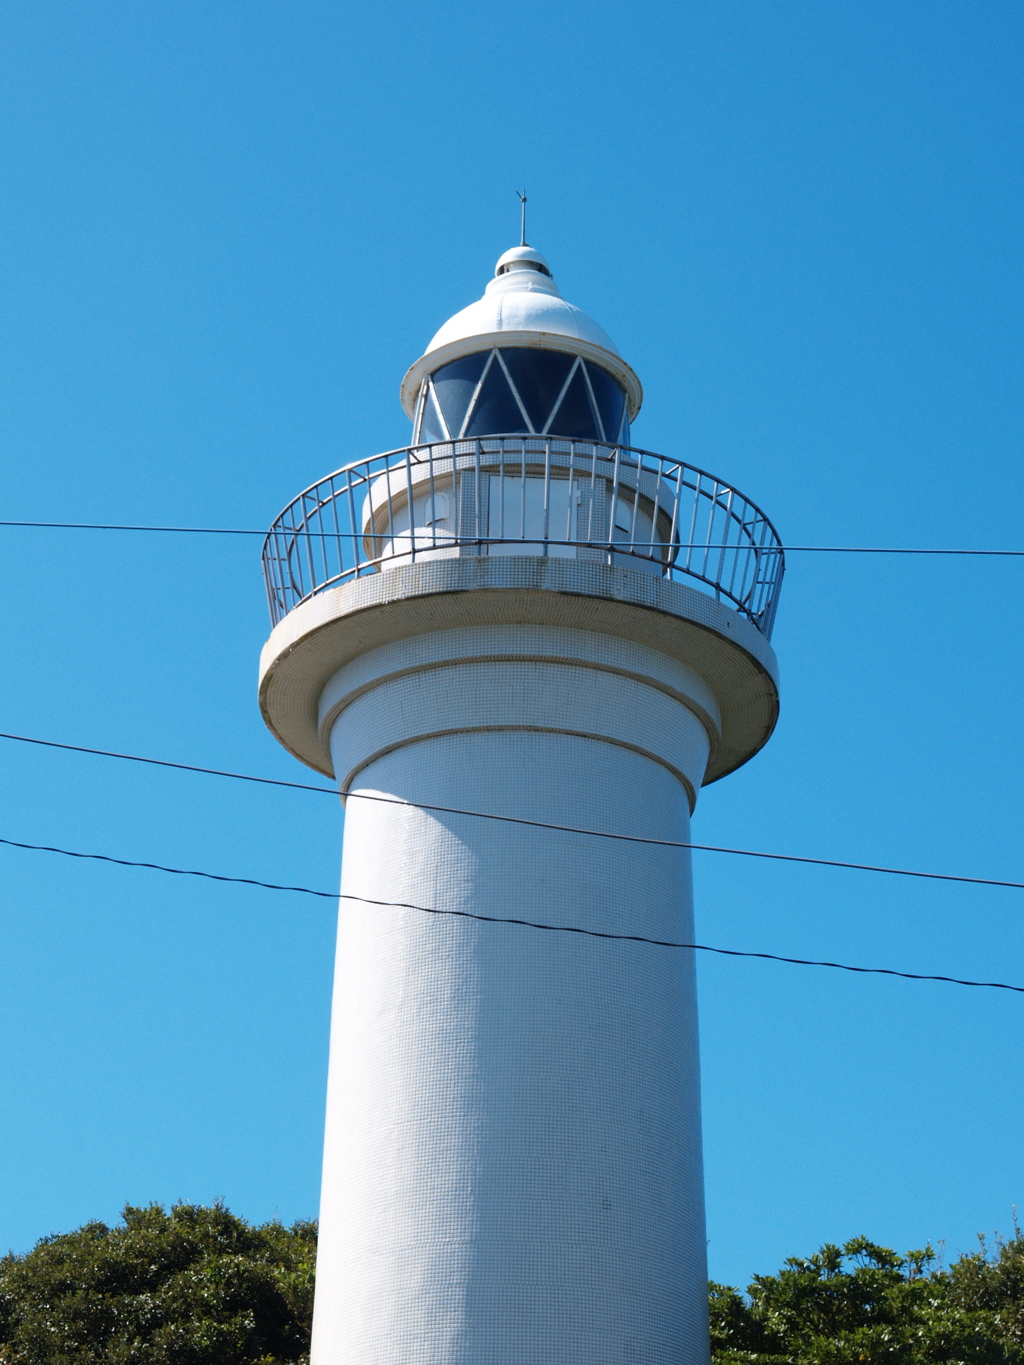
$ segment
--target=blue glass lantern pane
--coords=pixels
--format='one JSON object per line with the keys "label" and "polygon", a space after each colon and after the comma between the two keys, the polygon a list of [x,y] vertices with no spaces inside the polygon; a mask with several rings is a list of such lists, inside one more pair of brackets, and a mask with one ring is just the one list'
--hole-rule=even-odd
{"label": "blue glass lantern pane", "polygon": [[435,407],[428,390],[420,423],[420,428],[416,439],[423,442],[441,441],[445,439]]}
{"label": "blue glass lantern pane", "polygon": [[608,442],[615,443],[619,441],[626,404],[624,392],[618,383],[604,370],[595,364],[587,361],[587,368],[593,391],[603,423],[605,438]]}
{"label": "blue glass lantern pane", "polygon": [[458,359],[436,371],[432,377],[436,394],[451,435],[455,438],[460,433],[467,409],[490,353],[485,351]]}
{"label": "blue glass lantern pane", "polygon": [[543,431],[571,368],[575,357],[563,353],[533,348],[502,348],[501,353],[520,397],[536,432]]}
{"label": "blue glass lantern pane", "polygon": [[557,412],[550,423],[549,434],[563,437],[596,440],[602,440],[582,370],[578,369],[572,379]]}
{"label": "blue glass lantern pane", "polygon": [[468,437],[510,433],[526,433],[527,429],[504,372],[496,362],[491,364],[474,405],[464,435]]}

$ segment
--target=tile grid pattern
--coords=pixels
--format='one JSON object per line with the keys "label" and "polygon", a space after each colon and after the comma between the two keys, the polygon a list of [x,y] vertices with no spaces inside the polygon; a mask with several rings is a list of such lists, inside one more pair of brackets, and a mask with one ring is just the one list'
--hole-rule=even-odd
{"label": "tile grid pattern", "polygon": [[[313,1365],[705,1365],[708,1360],[696,1008],[692,955],[437,917],[344,901],[339,925]],[[489,661],[453,658],[421,635],[363,658],[324,690],[343,702],[329,729],[334,766],[357,791],[677,839],[687,839],[690,798],[699,787],[710,744],[706,710],[685,700],[686,671],[665,658],[649,680],[596,665],[580,631],[580,659],[573,663],[571,631],[561,643],[562,662],[508,656],[537,642],[497,626],[487,632]],[[632,848],[553,831],[520,829],[398,806],[353,801],[346,816],[342,890],[348,895],[525,917],[543,912],[586,927],[683,939],[693,933],[689,860],[686,850]]]}

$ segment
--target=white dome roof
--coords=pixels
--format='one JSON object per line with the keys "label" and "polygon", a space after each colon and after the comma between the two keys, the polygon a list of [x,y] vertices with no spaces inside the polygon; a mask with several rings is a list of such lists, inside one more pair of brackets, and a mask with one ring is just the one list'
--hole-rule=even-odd
{"label": "white dome roof", "polygon": [[483,297],[451,317],[432,338],[424,355],[411,367],[402,383],[401,396],[406,413],[412,418],[420,385],[427,374],[462,356],[495,346],[531,346],[578,354],[604,367],[623,385],[628,399],[631,419],[635,417],[643,400],[640,380],[620,356],[611,338],[587,313],[562,299],[544,257],[532,248],[523,246],[506,251],[496,264],[495,277],[488,283]]}

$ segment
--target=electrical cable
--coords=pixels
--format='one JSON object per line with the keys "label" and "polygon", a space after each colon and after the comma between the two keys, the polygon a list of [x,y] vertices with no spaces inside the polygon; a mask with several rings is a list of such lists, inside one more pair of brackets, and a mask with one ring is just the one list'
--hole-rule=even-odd
{"label": "electrical cable", "polygon": [[709,845],[569,826],[523,818],[406,801],[391,797],[375,796],[365,793],[347,792],[346,799],[366,800],[525,825],[534,827],[655,846],[711,852],[885,874],[1024,890],[1024,882],[971,877],[866,864]]}
{"label": "electrical cable", "polygon": [[467,911],[437,909],[404,903],[383,901],[343,893],[339,898],[380,906],[400,908],[438,915],[447,915],[482,920],[487,922],[515,924],[542,930],[580,934],[592,937],[644,943],[667,948],[688,949],[735,957],[755,958],[795,965],[825,967],[863,974],[891,975],[911,980],[926,980],[965,985],[1004,989],[1024,994],[1024,987],[992,982],[978,982],[944,976],[902,972],[893,969],[860,967],[828,961],[801,959],[765,953],[727,949],[698,944],[658,940],[640,935],[620,934],[594,930],[573,926],[563,926],[508,917],[489,916]]}
{"label": "electrical cable", "polygon": [[[425,803],[417,803],[397,798],[358,792],[347,792],[345,800],[362,800],[570,833],[663,847],[685,849],[843,869],[958,883],[1024,890],[1024,882],[966,876],[777,853],[662,839],[565,825],[519,817]],[[0,738],[99,756],[110,757],[185,771],[338,796],[336,789],[296,783],[123,753],[0,732]]]}
{"label": "electrical cable", "polygon": [[208,775],[212,775],[262,784],[323,793],[337,797],[337,789],[215,769],[131,754],[52,741],[10,733],[0,732],[0,738],[41,746],[98,756],[108,757]]}
{"label": "electrical cable", "polygon": [[271,890],[294,892],[329,899],[337,899],[337,893],[314,890],[306,887],[274,884],[255,879],[229,876],[193,869],[183,869],[147,862],[123,859],[108,855],[75,851],[53,846],[36,845],[0,837],[0,845],[31,851],[42,851],[82,860],[98,861],[125,867],[142,868],[177,875],[196,877],[213,881],[253,886]]}
{"label": "electrical cable", "polygon": [[0,520],[0,526],[9,528],[54,529],[171,533],[250,536],[266,536],[267,532],[249,529],[117,524],[51,522],[20,520]]}
{"label": "electrical cable", "polygon": [[[0,527],[35,529],[61,529],[213,535],[256,536],[267,538],[268,530],[258,529],[91,523],[51,522],[20,520],[0,520]],[[795,552],[849,554],[883,554],[996,557],[1024,557],[1024,550],[948,548],[784,545],[777,548],[786,553]],[[361,540],[366,533],[334,531],[318,532],[296,527],[285,532],[309,538]],[[720,550],[775,547],[750,547],[733,544],[701,545],[679,545],[679,549]],[[510,538],[508,543],[522,539]]]}
{"label": "electrical cable", "polygon": [[471,919],[491,923],[504,923],[553,932],[572,933],[597,938],[642,943],[653,946],[709,952],[724,956],[751,958],[788,964],[836,969],[861,974],[877,974],[911,980],[930,981],[974,987],[998,989],[1024,994],[1024,987],[1005,983],[970,980],[941,975],[902,972],[894,969],[861,967],[824,960],[810,960],[752,951],[732,950],[705,945],[653,939],[645,936],[593,930],[577,926],[563,926],[511,917],[490,916],[468,911],[425,907],[408,903],[378,900],[350,894],[321,891],[305,887],[271,883],[251,878],[235,877],[193,869],[183,869],[157,864],[22,842],[0,837],[0,845],[24,850],[48,852],[76,859],[93,860],[124,867],[138,868],[278,891],[299,893],[330,900],[343,899],[389,908],[407,909],[421,913]]}

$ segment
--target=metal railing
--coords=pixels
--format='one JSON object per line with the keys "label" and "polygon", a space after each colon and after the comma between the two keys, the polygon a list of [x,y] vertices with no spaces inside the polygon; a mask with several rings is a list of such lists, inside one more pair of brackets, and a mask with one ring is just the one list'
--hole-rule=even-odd
{"label": "metal railing", "polygon": [[264,540],[263,563],[272,622],[318,592],[357,577],[414,562],[455,556],[527,554],[600,561],[690,583],[743,614],[769,639],[784,569],[784,551],[773,525],[753,503],[721,480],[684,462],[637,449],[550,437],[504,436],[418,445],[352,463],[304,491],[282,512]]}

